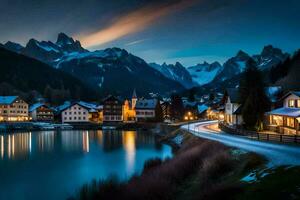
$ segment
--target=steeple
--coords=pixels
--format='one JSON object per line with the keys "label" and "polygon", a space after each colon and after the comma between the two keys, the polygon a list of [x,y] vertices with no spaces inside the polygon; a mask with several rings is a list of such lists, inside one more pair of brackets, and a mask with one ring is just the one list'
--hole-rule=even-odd
{"label": "steeple", "polygon": [[137,99],[136,90],[134,88],[133,92],[132,99]]}
{"label": "steeple", "polygon": [[136,90],[134,89],[132,97],[132,109],[134,109],[136,105],[137,99],[137,97]]}

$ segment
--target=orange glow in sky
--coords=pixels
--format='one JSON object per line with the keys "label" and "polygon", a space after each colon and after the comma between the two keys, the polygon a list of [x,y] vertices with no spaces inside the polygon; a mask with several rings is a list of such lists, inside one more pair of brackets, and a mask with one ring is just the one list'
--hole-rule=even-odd
{"label": "orange glow in sky", "polygon": [[147,6],[123,16],[115,20],[112,24],[105,28],[91,34],[87,35],[79,35],[79,39],[84,47],[90,47],[107,43],[115,40],[127,35],[143,30],[152,24],[156,21],[163,17],[178,11],[180,11],[194,5],[199,0],[182,0],[172,4],[164,5]]}

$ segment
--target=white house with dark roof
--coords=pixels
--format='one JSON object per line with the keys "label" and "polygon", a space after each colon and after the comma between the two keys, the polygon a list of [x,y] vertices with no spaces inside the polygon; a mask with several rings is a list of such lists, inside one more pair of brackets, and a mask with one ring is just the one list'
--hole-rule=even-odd
{"label": "white house with dark roof", "polygon": [[300,134],[300,128],[299,124],[300,120],[300,91],[291,91],[282,97],[283,103],[283,107],[275,109],[267,113],[266,114],[268,118],[267,126],[269,130],[275,131],[284,134]]}
{"label": "white house with dark roof", "polygon": [[0,96],[0,121],[27,121],[29,120],[28,109],[28,104],[18,96]]}
{"label": "white house with dark roof", "polygon": [[100,122],[100,114],[102,107],[95,104],[80,101],[68,105],[64,107],[60,110],[62,123],[77,123],[92,122],[96,122],[94,123]]}
{"label": "white house with dark roof", "polygon": [[239,102],[239,92],[237,88],[230,88],[226,90],[226,93],[227,97],[225,101],[225,109],[224,118],[224,122],[230,125],[240,125],[243,123],[243,119],[241,113],[242,106]]}
{"label": "white house with dark roof", "polygon": [[159,101],[156,99],[139,99],[136,104],[135,109],[136,113],[136,117],[137,121],[142,121],[146,120],[153,119],[156,117],[157,111],[159,109],[161,109]]}

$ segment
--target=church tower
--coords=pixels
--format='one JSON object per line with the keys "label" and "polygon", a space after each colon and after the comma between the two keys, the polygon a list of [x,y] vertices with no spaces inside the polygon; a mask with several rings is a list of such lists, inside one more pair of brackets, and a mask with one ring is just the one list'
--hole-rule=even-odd
{"label": "church tower", "polygon": [[138,99],[137,100],[136,90],[134,89],[132,97],[132,109],[135,109],[136,104]]}

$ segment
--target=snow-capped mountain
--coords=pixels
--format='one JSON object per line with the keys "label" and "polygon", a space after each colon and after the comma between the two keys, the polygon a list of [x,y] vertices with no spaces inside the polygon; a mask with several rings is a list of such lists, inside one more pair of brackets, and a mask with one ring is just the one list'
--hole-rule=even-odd
{"label": "snow-capped mountain", "polygon": [[60,58],[56,65],[57,68],[69,73],[83,81],[92,87],[96,87],[103,93],[108,93],[112,92],[124,95],[132,94],[133,89],[136,89],[140,94],[145,95],[151,92],[162,94],[178,91],[184,89],[181,84],[173,80],[167,78],[158,71],[149,66],[144,60],[129,53],[126,50],[117,48],[108,48],[108,49],[91,52],[78,53],[71,53]]}
{"label": "snow-capped mountain", "polygon": [[193,81],[200,85],[200,86],[206,84],[210,82],[219,74],[222,69],[222,67],[220,63],[216,62],[214,62],[210,64],[206,62],[201,63],[203,64],[197,64],[196,66],[192,66],[187,68],[188,71],[192,77]]}
{"label": "snow-capped mountain", "polygon": [[241,73],[245,70],[247,61],[252,58],[248,55],[248,54],[240,50],[236,55],[225,62],[221,71],[217,74],[213,80],[214,81],[223,81],[227,79],[229,79],[236,75]]}
{"label": "snow-capped mountain", "polygon": [[[77,41],[63,33],[59,33],[56,43],[49,41],[39,41],[32,39],[28,42],[26,46],[18,50],[18,53],[34,58],[66,72],[76,77],[89,86],[102,92],[103,93],[115,93],[125,95],[131,94],[134,87],[140,94],[144,95],[152,92],[162,94],[183,90],[184,88],[179,82],[170,79],[164,76],[163,74],[149,66],[144,60],[129,53],[126,50],[117,48],[111,48],[90,52],[82,47],[79,41]],[[181,76],[184,80],[185,76],[189,76],[188,72]],[[181,66],[177,65],[175,70],[177,72]],[[10,46],[18,47],[18,45],[16,44]],[[17,48],[13,48],[17,53]]]}
{"label": "snow-capped mountain", "polygon": [[80,43],[79,41],[75,41],[70,37],[63,33],[59,33],[56,44],[50,41],[38,41],[34,39],[30,39],[26,46],[20,52],[20,53],[30,57],[34,58],[51,65],[58,59],[65,55],[69,54],[70,53],[79,53],[86,52],[88,51],[83,48],[82,48]]}
{"label": "snow-capped mountain", "polygon": [[156,63],[149,63],[150,66],[155,69],[162,73],[164,76],[172,80],[176,81],[180,83],[186,88],[188,89],[197,85],[193,80],[190,74],[187,70],[181,63],[177,62],[174,64],[168,64],[164,63],[161,65],[160,65]]}

